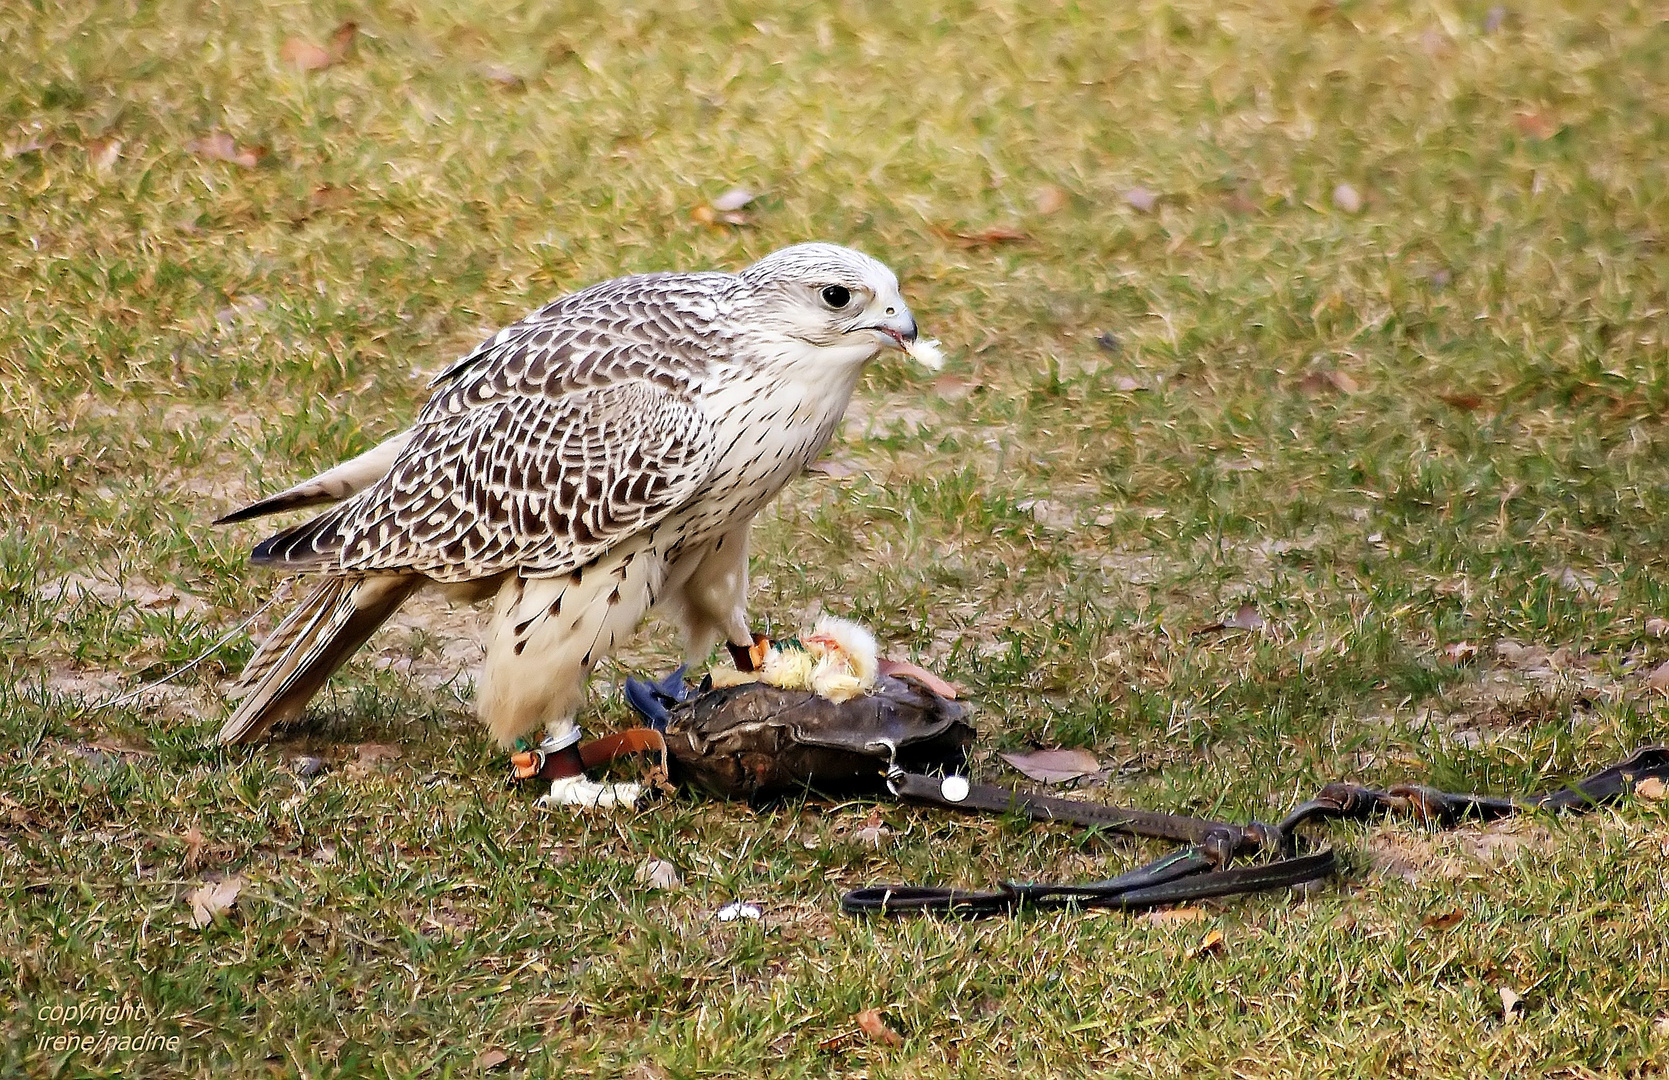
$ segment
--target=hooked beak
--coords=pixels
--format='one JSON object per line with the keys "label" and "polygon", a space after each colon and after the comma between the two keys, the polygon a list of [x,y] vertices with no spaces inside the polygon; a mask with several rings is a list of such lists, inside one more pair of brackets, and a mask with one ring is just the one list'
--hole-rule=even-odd
{"label": "hooked beak", "polygon": [[917,328],[914,318],[908,310],[904,309],[894,315],[890,315],[880,323],[867,327],[882,335],[892,347],[908,352],[910,345],[917,340]]}

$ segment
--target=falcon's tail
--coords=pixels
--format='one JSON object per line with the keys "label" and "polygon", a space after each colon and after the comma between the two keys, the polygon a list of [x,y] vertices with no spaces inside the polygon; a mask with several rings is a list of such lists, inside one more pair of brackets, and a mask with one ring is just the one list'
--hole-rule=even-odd
{"label": "falcon's tail", "polygon": [[297,718],[328,677],[405,601],[421,582],[420,577],[386,575],[362,578],[328,577],[265,638],[249,662],[237,683],[245,695],[218,734],[219,743],[246,744],[260,738],[275,724]]}
{"label": "falcon's tail", "polygon": [[228,524],[271,514],[344,500],[363,490],[386,475],[410,440],[412,432],[407,429],[366,452],[274,495],[269,496],[218,518],[213,524]]}

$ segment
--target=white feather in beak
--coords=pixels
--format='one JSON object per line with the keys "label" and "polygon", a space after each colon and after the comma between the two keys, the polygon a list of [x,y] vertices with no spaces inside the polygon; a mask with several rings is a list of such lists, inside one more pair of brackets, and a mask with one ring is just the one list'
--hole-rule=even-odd
{"label": "white feather in beak", "polygon": [[937,339],[918,339],[905,344],[904,352],[912,359],[929,371],[936,372],[942,370],[945,360],[944,354]]}

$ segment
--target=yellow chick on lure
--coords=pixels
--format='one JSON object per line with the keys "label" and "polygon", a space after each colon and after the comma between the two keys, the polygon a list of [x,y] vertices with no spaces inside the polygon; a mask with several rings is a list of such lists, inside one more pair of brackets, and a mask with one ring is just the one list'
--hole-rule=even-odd
{"label": "yellow chick on lure", "polygon": [[771,644],[757,673],[720,668],[709,673],[715,687],[735,686],[757,681],[783,689],[808,690],[837,703],[869,693],[876,686],[879,670],[879,646],[872,633],[855,622],[825,615],[818,618],[811,633],[798,640]]}
{"label": "yellow chick on lure", "polygon": [[879,665],[879,646],[872,633],[858,623],[825,615],[818,618],[811,635],[804,639],[807,650],[816,660],[810,678],[810,689],[822,696],[838,703],[873,691],[877,681]]}

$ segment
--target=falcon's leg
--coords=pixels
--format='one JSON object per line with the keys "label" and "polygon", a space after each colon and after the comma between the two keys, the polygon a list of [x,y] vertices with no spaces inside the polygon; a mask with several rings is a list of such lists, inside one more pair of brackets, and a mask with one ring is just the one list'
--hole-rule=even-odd
{"label": "falcon's leg", "polygon": [[671,571],[667,595],[662,604],[668,618],[682,631],[686,648],[686,661],[693,665],[704,661],[712,648],[720,640],[745,649],[754,643],[746,612],[748,580],[748,522],[683,556]]}
{"label": "falcon's leg", "polygon": [[479,716],[499,744],[507,747],[543,724],[549,737],[568,738],[576,729],[573,718],[583,700],[584,682],[597,664],[631,634],[656,597],[665,576],[665,566],[657,551],[631,543],[572,573],[549,578],[508,577],[496,597],[492,621],[486,637],[486,661],[478,694]]}

